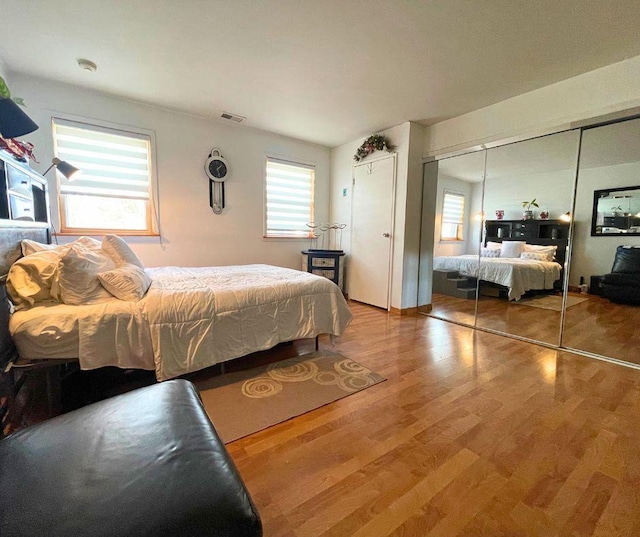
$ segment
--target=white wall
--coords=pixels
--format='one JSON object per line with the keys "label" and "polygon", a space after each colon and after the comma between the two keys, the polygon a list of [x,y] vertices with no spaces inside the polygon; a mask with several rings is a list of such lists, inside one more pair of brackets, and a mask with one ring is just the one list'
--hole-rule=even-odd
{"label": "white wall", "polygon": [[591,225],[594,190],[640,185],[640,163],[636,162],[618,165],[586,169],[580,172],[576,197],[574,224],[574,241],[570,272],[570,285],[577,286],[580,282],[580,276],[584,277],[585,283],[589,284],[590,276],[610,273],[613,263],[617,246],[622,245],[640,245],[640,236],[591,236]]}
{"label": "white wall", "polygon": [[500,209],[505,211],[504,220],[517,220],[522,218],[524,209],[522,205],[523,201],[537,200],[539,208],[532,207],[535,218],[539,218],[540,211],[548,211],[551,219],[557,219],[562,215],[571,210],[575,173],[574,169],[564,170],[512,177],[503,177],[487,179],[485,187],[484,202],[484,211],[487,219],[492,220],[496,218],[495,212]]}
{"label": "white wall", "polygon": [[[396,147],[397,159],[395,218],[393,240],[393,265],[391,281],[391,306],[399,310],[417,306],[417,277],[419,252],[422,175],[421,149],[423,145],[423,127],[408,122],[380,132]],[[348,253],[350,240],[352,173],[354,163],[353,156],[365,138],[334,148],[331,152],[331,221],[347,223],[343,238],[342,248]],[[372,158],[379,157],[380,153],[373,153]],[[346,188],[346,196],[342,194]]]}
{"label": "white wall", "polygon": [[[4,79],[7,84],[9,84],[6,66],[3,61],[1,57],[0,59],[0,76]],[[11,88],[9,85],[9,89],[11,90]]]}
{"label": "white wall", "polygon": [[[300,268],[300,251],[309,246],[309,240],[263,239],[263,186],[265,153],[316,164],[315,208],[317,221],[327,221],[329,211],[330,149],[254,129],[196,117],[114,97],[72,86],[15,74],[11,78],[11,91],[25,99],[30,116],[40,125],[40,129],[24,138],[35,145],[35,153],[41,164],[31,164],[34,169],[43,173],[53,155],[51,127],[51,117],[59,113],[149,130],[155,132],[160,223],[162,238],[126,237],[134,249],[147,266],[170,265],[193,266],[263,263],[295,268]],[[226,184],[226,207],[222,215],[214,215],[209,207],[208,194],[208,181],[203,170],[204,160],[213,147],[219,148],[230,163],[231,174]],[[54,173],[48,175],[54,225],[59,224]]]}
{"label": "white wall", "polygon": [[559,130],[574,122],[640,106],[640,55],[563,81],[436,124],[427,129],[423,151],[425,157],[447,153],[499,140],[522,136],[534,136]]}

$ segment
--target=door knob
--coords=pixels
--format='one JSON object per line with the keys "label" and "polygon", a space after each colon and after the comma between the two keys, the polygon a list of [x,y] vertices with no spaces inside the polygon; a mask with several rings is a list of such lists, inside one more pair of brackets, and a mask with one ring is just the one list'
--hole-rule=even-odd
{"label": "door knob", "polygon": [[388,238],[390,237],[390,233],[383,233],[383,235],[382,233],[383,237]]}

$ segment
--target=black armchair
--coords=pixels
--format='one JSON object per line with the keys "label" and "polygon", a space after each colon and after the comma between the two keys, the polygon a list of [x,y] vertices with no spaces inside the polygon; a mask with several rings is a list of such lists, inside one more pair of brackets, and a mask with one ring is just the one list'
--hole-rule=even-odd
{"label": "black armchair", "polygon": [[612,301],[619,303],[635,304],[640,303],[640,247],[618,246],[615,257],[611,273],[603,276],[602,281],[602,295]]}

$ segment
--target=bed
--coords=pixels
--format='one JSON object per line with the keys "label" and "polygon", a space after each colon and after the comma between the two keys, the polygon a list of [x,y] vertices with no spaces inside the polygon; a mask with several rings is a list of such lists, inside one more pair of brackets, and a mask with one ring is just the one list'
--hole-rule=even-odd
{"label": "bed", "polygon": [[555,283],[561,276],[562,267],[558,262],[516,258],[497,258],[481,257],[479,262],[477,253],[476,255],[447,256],[434,257],[433,270],[457,271],[460,275],[504,286],[508,289],[508,300],[519,300],[528,290],[552,290]]}
{"label": "bed", "polygon": [[[145,268],[152,284],[139,301],[120,300],[114,297],[90,304],[69,305],[52,300],[39,301],[12,313],[8,319],[9,330],[21,361],[78,359],[81,369],[93,369],[106,366],[154,370],[159,381],[176,377],[277,345],[282,342],[315,337],[320,334],[341,335],[351,320],[351,313],[339,288],[328,279],[301,271],[266,265],[188,268],[180,267]],[[13,243],[4,263],[16,256],[16,247]]]}

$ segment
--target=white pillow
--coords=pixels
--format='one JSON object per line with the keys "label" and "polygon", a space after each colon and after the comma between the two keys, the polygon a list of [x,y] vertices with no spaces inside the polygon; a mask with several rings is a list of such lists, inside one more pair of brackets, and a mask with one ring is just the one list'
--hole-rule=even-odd
{"label": "white pillow", "polygon": [[487,248],[494,249],[501,249],[502,244],[501,242],[497,242],[487,241],[486,246]]}
{"label": "white pillow", "polygon": [[539,252],[526,252],[526,251],[521,253],[520,258],[541,261],[546,261],[544,262],[552,261],[548,258],[548,254]]}
{"label": "white pillow", "polygon": [[42,251],[55,249],[60,246],[56,244],[46,244],[35,241],[28,239],[23,239],[21,242],[21,247],[22,255],[25,256]]}
{"label": "white pillow", "polygon": [[116,268],[115,262],[101,250],[98,250],[74,243],[69,250],[60,260],[58,281],[61,301],[69,305],[91,304],[105,301],[113,298],[111,294],[99,283],[98,274]]}
{"label": "white pillow", "polygon": [[118,267],[127,264],[131,264],[143,269],[144,269],[144,266],[138,257],[124,240],[118,236],[114,235],[105,235],[102,241],[102,248],[113,260]]}
{"label": "white pillow", "polygon": [[553,261],[557,250],[557,245],[546,246],[525,244],[524,252],[533,252],[546,254],[547,258],[546,261]]}
{"label": "white pillow", "polygon": [[501,249],[493,248],[482,248],[481,251],[481,257],[490,258],[499,258],[501,253]]}
{"label": "white pillow", "polygon": [[52,289],[56,288],[57,273],[60,260],[70,249],[70,245],[63,245],[48,249],[44,249],[28,255],[17,260],[10,268],[7,279],[7,291],[12,302],[17,306],[32,306],[34,303],[53,299]]}
{"label": "white pillow", "polygon": [[103,287],[118,299],[129,301],[137,301],[141,299],[147,291],[151,283],[151,279],[144,269],[132,264],[126,264],[111,270],[99,273],[98,278]]}
{"label": "white pillow", "polygon": [[524,249],[525,241],[506,241],[501,243],[501,249],[500,258],[519,258]]}

